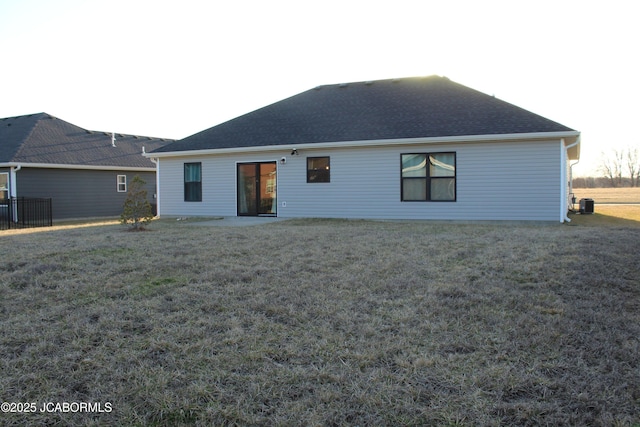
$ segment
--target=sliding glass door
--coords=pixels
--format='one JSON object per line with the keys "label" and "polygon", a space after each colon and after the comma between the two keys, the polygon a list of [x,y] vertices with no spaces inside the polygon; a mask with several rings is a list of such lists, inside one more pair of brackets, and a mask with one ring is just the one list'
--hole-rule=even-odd
{"label": "sliding glass door", "polygon": [[256,216],[261,215],[270,216],[275,216],[277,204],[276,197],[276,162],[263,162],[257,163],[239,163],[237,167],[237,211],[239,216]]}

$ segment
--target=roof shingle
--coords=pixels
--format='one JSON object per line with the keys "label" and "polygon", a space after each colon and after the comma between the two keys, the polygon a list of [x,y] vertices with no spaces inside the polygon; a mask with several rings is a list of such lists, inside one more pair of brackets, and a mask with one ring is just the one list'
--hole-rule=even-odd
{"label": "roof shingle", "polygon": [[151,151],[169,143],[174,140],[116,134],[116,147],[112,147],[112,133],[89,131],[45,113],[0,119],[0,163],[28,163],[85,166],[101,166],[154,168],[155,166],[150,160],[141,155],[143,145],[146,151]]}
{"label": "roof shingle", "polygon": [[164,152],[314,143],[433,137],[573,131],[567,127],[504,101],[451,81],[445,77],[429,76],[320,86],[241,116],[160,148],[155,152]]}

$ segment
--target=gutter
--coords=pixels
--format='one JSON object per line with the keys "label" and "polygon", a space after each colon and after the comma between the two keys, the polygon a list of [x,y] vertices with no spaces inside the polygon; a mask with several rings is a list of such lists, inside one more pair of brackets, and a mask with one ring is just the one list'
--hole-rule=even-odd
{"label": "gutter", "polygon": [[579,138],[580,133],[576,131],[567,131],[565,132],[547,132],[504,134],[472,135],[436,137],[403,138],[397,139],[343,141],[308,143],[302,142],[298,144],[294,143],[287,144],[260,146],[234,147],[166,152],[158,152],[144,153],[143,156],[149,158],[195,156],[218,154],[242,153],[264,151],[289,151],[293,148],[299,149],[317,149],[363,147],[398,145],[433,144],[489,142],[508,142],[522,140],[544,140],[566,138]]}
{"label": "gutter", "polygon": [[134,167],[99,165],[84,165],[62,164],[36,163],[20,163],[11,162],[7,163],[0,163],[0,167],[16,168],[18,172],[23,166],[27,168],[57,169],[87,170],[133,171],[139,171],[143,172],[147,171],[151,172],[155,171],[155,167]]}

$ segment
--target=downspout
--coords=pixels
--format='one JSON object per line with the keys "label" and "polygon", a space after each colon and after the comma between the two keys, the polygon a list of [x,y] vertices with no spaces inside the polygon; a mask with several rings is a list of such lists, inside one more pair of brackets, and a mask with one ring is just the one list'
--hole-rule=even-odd
{"label": "downspout", "polygon": [[[9,198],[13,199],[17,198],[17,181],[16,172],[20,171],[22,167],[19,163],[17,166],[10,167],[10,189]],[[17,203],[9,203],[13,206],[12,209],[12,215],[16,223],[18,216]]]}
{"label": "downspout", "polygon": [[[575,163],[571,164],[570,163],[569,170],[569,194],[573,194],[573,177],[572,170],[573,166],[577,165],[578,164],[580,160],[578,159]],[[572,203],[572,210],[573,208],[573,204],[575,203]]]}
{"label": "downspout", "polygon": [[[578,161],[570,166],[569,169],[569,194],[573,193],[572,192],[573,179],[572,178],[572,167],[577,164],[579,163],[579,158]],[[580,144],[580,135],[579,135],[574,143],[567,146],[565,148],[566,157],[568,158],[568,150],[571,148]],[[571,220],[568,216],[567,212],[569,211],[566,208],[564,216],[564,221],[569,222],[571,222]],[[566,202],[569,199],[567,198],[568,199],[564,201]],[[564,169],[565,165],[563,165]],[[564,184],[563,182],[563,186],[564,188]]]}
{"label": "downspout", "polygon": [[156,200],[156,217],[160,218],[160,202],[159,169],[159,162],[157,158],[149,158],[150,161],[156,165],[156,192],[154,196]]}
{"label": "downspout", "polygon": [[9,197],[17,198],[17,183],[16,172],[20,171],[22,167],[19,163],[18,165],[10,168],[11,175],[10,178],[10,193]]}

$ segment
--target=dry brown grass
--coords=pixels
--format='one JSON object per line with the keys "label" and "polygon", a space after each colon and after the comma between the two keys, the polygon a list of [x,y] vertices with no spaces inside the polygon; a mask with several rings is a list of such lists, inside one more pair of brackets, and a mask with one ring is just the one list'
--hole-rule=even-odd
{"label": "dry brown grass", "polygon": [[120,221],[113,219],[99,219],[90,221],[85,220],[59,221],[55,222],[53,226],[49,227],[42,227],[30,228],[16,229],[0,230],[0,236],[8,236],[30,234],[63,230],[69,230],[90,227],[99,227],[101,226],[118,224]]}
{"label": "dry brown grass", "polygon": [[623,205],[613,204],[607,205],[596,205],[594,214],[587,214],[581,215],[576,213],[569,216],[572,221],[570,225],[576,225],[594,227],[609,227],[614,226],[629,227],[633,228],[640,227],[640,205]]}
{"label": "dry brown grass", "polygon": [[582,198],[589,198],[594,199],[595,204],[622,203],[640,203],[640,188],[585,188],[583,189],[573,189],[574,193],[578,201]]}
{"label": "dry brown grass", "polygon": [[481,225],[323,220],[293,220],[259,227],[200,227],[168,221],[155,222],[148,233],[128,233],[113,225],[2,236],[5,254],[0,285],[0,398],[10,402],[111,402],[114,411],[100,414],[0,414],[0,425],[515,425],[637,425],[640,421],[640,268],[636,258],[640,229],[623,224],[603,225]]}

